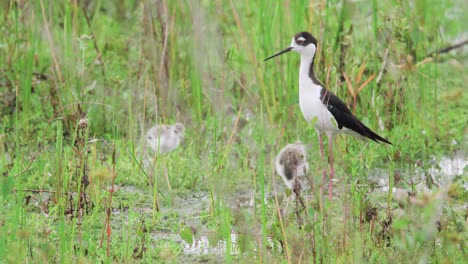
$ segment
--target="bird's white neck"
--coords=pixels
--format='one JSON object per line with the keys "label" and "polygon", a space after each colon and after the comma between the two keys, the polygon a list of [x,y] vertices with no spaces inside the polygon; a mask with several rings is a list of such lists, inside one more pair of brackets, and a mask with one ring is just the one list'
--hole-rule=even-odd
{"label": "bird's white neck", "polygon": [[299,70],[299,106],[301,107],[301,111],[307,121],[308,122],[317,117],[322,117],[324,109],[323,105],[320,99],[320,94],[322,90],[322,86],[318,85],[314,76],[312,67],[313,67],[314,53],[307,54],[301,54],[301,66]]}
{"label": "bird's white neck", "polygon": [[300,71],[300,75],[305,77],[309,77],[310,66],[311,67],[312,67],[313,53],[311,57],[311,55],[303,55],[301,56]]}
{"label": "bird's white neck", "polygon": [[307,54],[303,54],[301,55],[301,59],[299,75],[299,85],[301,90],[306,89],[320,88],[320,86],[316,85],[315,84],[313,78],[314,78],[313,73],[313,62],[315,54],[315,52],[314,52]]}

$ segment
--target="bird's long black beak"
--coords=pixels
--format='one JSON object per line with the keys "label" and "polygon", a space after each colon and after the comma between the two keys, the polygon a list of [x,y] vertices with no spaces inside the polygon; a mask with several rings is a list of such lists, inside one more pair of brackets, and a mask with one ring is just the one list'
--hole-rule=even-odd
{"label": "bird's long black beak", "polygon": [[276,54],[269,57],[264,60],[265,61],[269,60],[280,55],[288,52],[292,50],[293,48],[294,47],[289,47],[284,50]]}

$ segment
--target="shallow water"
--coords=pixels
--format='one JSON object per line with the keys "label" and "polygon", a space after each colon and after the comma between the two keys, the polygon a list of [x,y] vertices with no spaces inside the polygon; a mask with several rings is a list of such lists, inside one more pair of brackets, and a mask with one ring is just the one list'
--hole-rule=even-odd
{"label": "shallow water", "polygon": [[[429,172],[432,177],[439,178],[442,184],[447,184],[451,182],[455,176],[463,175],[465,167],[468,163],[468,159],[464,155],[462,151],[457,151],[452,158],[445,156],[443,156],[436,166],[433,165],[429,170]],[[437,159],[434,157],[431,158],[435,161]]]}
{"label": "shallow water", "polygon": [[[425,180],[429,176],[433,179],[435,184],[440,187],[447,186],[453,181],[455,177],[463,175],[465,168],[468,164],[468,160],[464,156],[462,151],[457,151],[453,157],[444,156],[439,160],[433,155],[427,163],[432,164],[429,169],[425,170],[417,165],[416,164],[413,172],[411,172],[411,177],[417,188],[423,188]],[[388,192],[388,171],[381,169],[375,169],[369,179],[370,182],[377,185],[380,190],[384,192]],[[409,179],[410,177],[409,173],[398,171],[403,179]],[[461,186],[466,190],[468,190],[468,182],[462,180]],[[397,188],[394,188],[394,193]]]}
{"label": "shallow water", "polygon": [[[174,195],[172,205],[167,205],[160,209],[164,212],[173,212],[178,214],[177,218],[173,220],[183,223],[190,227],[194,227],[200,230],[194,232],[194,238],[192,243],[188,243],[181,238],[179,234],[174,232],[154,231],[150,231],[150,236],[152,241],[171,241],[180,245],[182,255],[186,258],[201,256],[211,256],[216,259],[221,260],[226,253],[227,242],[219,236],[216,231],[211,229],[203,224],[203,220],[200,214],[209,211],[210,201],[210,197],[208,193],[193,193],[182,196],[178,196]],[[452,157],[443,157],[438,160],[434,156],[427,163],[432,165],[427,169],[423,170],[421,167],[416,165],[412,173],[414,182],[419,182],[416,186],[416,191],[423,192],[433,192],[426,187],[425,178],[429,175],[434,179],[434,183],[441,189],[446,189],[456,176],[462,175],[468,162],[460,150]],[[255,205],[256,198],[254,190],[246,187],[235,193],[226,202],[229,207],[233,210],[241,209],[245,213],[252,209]],[[376,185],[372,193],[384,195],[388,192],[388,170],[380,169],[375,169],[369,177],[369,183]],[[231,228],[230,249],[231,255],[239,255],[239,249],[237,242],[238,236],[235,232],[235,227]],[[284,204],[284,187],[280,178],[276,177],[275,181],[276,191],[282,207]],[[154,213],[150,206],[145,207],[135,207],[131,209],[141,214],[148,215]],[[141,190],[133,186],[121,187],[120,191],[145,195]],[[409,190],[398,187],[393,189],[396,200],[398,195],[402,193],[407,196]],[[265,203],[271,203],[274,193],[273,189],[271,192],[266,194]],[[463,189],[468,190],[468,182],[462,182]],[[305,196],[310,191],[306,191],[303,196],[308,200],[313,198]],[[400,172],[403,178],[407,172]]]}

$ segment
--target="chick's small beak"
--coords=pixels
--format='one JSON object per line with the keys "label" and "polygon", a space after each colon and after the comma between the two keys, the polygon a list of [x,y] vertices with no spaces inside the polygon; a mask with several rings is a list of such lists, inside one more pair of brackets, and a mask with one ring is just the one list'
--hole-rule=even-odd
{"label": "chick's small beak", "polygon": [[293,48],[294,47],[289,47],[285,49],[284,50],[269,57],[264,60],[265,61],[269,60],[280,55],[288,52],[292,50]]}

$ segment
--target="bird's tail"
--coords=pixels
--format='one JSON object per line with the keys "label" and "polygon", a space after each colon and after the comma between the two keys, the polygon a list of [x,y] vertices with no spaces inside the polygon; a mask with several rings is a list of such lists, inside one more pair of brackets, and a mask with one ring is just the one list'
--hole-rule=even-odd
{"label": "bird's tail", "polygon": [[364,128],[366,133],[365,134],[364,136],[378,143],[383,142],[388,144],[393,145],[391,142],[380,136],[369,128],[363,124],[361,123]]}

